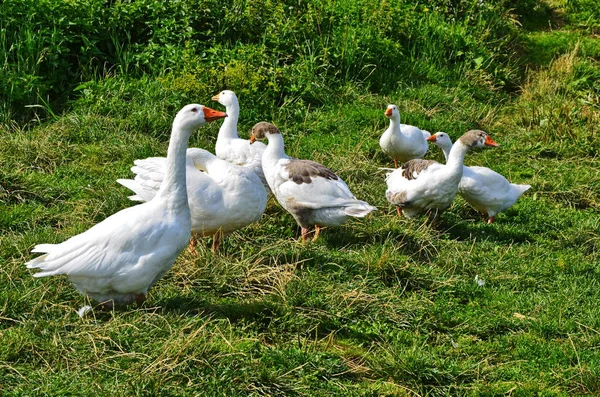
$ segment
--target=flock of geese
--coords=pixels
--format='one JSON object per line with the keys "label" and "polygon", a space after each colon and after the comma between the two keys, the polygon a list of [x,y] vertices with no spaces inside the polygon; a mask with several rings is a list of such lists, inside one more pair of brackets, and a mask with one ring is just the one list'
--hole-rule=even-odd
{"label": "flock of geese", "polygon": [[[239,102],[234,92],[226,90],[211,98],[226,107],[226,113],[196,104],[187,105],[178,112],[174,120],[166,158],[156,157],[135,161],[132,170],[135,179],[118,179],[119,183],[135,193],[129,199],[143,203],[119,211],[86,231],[59,244],[38,244],[31,252],[44,254],[26,262],[27,267],[41,270],[34,277],[66,275],[80,293],[109,307],[143,302],[149,289],[171,268],[177,257],[189,243],[192,250],[198,237],[213,236],[213,251],[218,250],[223,237],[260,219],[266,207],[269,191],[273,194],[281,206],[291,214],[301,228],[301,239],[306,242],[314,225],[313,240],[317,239],[322,227],[340,226],[351,217],[364,217],[377,209],[354,196],[345,182],[331,170],[316,162],[289,157],[285,152],[282,132],[272,123],[260,122],[253,127],[249,140],[238,137]],[[442,132],[433,135],[416,127],[400,123],[400,114],[396,105],[389,105],[385,112],[391,123],[380,139],[381,149],[393,159],[396,167],[387,174],[386,199],[397,208],[399,214],[410,218],[426,212],[433,220],[451,204],[456,194],[460,193],[490,224],[496,215],[510,207],[531,186],[512,184],[501,175],[485,167],[467,167],[463,165],[465,154],[472,148],[498,145],[482,130],[469,130],[453,144],[447,134]],[[187,148],[190,134],[204,124],[224,118],[215,147],[216,155],[199,148]],[[428,150],[428,141],[440,147],[446,157],[446,165],[422,158]],[[257,141],[267,138],[268,144]]]}

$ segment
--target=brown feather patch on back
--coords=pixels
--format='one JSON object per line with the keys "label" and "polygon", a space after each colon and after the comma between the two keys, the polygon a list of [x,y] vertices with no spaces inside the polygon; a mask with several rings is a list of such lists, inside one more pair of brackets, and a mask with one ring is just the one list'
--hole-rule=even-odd
{"label": "brown feather patch on back", "polygon": [[289,163],[285,165],[285,168],[288,173],[290,178],[297,184],[307,183],[311,183],[313,177],[322,177],[329,180],[337,180],[338,176],[329,169],[318,163],[308,160],[291,159]]}
{"label": "brown feather patch on back", "polygon": [[402,165],[402,176],[408,180],[412,180],[416,179],[416,176],[431,165],[438,162],[431,160],[417,159],[413,159],[408,161]]}

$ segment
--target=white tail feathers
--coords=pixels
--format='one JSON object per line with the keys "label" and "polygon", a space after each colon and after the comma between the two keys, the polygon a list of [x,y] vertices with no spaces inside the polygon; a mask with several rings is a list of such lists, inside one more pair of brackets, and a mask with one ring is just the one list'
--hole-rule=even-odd
{"label": "white tail feathers", "polygon": [[[39,268],[39,265],[44,262],[48,254],[47,254],[40,256],[33,259],[25,264],[27,268],[31,269],[35,268]],[[41,251],[36,251],[35,249],[31,251],[34,252],[43,252]],[[36,277],[36,273],[32,276]]]}
{"label": "white tail feathers", "polygon": [[357,203],[344,208],[344,213],[350,216],[355,217],[360,217],[360,218],[364,217],[373,211],[375,211],[378,209],[376,207],[372,206],[367,203],[363,201],[357,201]]}
{"label": "white tail feathers", "polygon": [[166,158],[158,157],[154,157],[141,160],[135,160],[131,171],[136,174],[134,179],[118,179],[117,182],[126,187],[135,193],[135,195],[129,196],[129,200],[145,202],[152,200],[159,190],[164,177],[164,170],[166,166]]}
{"label": "white tail feathers", "polygon": [[117,182],[137,194],[127,197],[133,201],[137,201],[146,202],[151,200],[156,194],[158,189],[156,185],[160,186],[160,184],[151,183],[150,181],[139,180],[135,180],[127,179],[117,179]]}
{"label": "white tail feathers", "polygon": [[526,191],[531,188],[531,185],[521,184],[512,184],[513,188],[520,193],[518,194],[521,195]]}
{"label": "white tail feathers", "polygon": [[34,253],[47,253],[51,251],[56,245],[57,244],[39,244],[35,246],[31,252]]}

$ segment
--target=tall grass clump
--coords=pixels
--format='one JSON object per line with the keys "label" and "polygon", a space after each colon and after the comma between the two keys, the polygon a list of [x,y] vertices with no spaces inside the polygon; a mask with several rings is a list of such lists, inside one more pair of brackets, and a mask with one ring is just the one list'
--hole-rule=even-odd
{"label": "tall grass clump", "polygon": [[6,103],[0,120],[5,121],[12,119],[22,122],[36,116],[43,117],[47,116],[30,105],[41,105],[45,108],[63,108],[73,96],[73,89],[83,82],[118,74],[129,77],[139,77],[145,74],[161,74],[178,64],[186,41],[192,39],[192,32],[196,32],[195,40],[205,40],[220,15],[221,7],[211,7],[210,2],[201,1],[191,2],[178,1],[168,2],[145,1],[137,2],[112,2],[108,4],[102,0],[82,0],[71,2],[58,2],[47,0],[32,2],[9,0],[0,3],[0,99]]}
{"label": "tall grass clump", "polygon": [[548,68],[532,73],[524,86],[521,95],[513,108],[517,117],[512,119],[519,127],[531,132],[523,137],[529,137],[545,145],[551,145],[558,149],[560,153],[569,153],[573,155],[596,155],[600,150],[600,129],[597,127],[600,123],[600,65],[595,59],[579,57],[580,47],[576,45],[570,52],[555,59]]}
{"label": "tall grass clump", "polygon": [[591,34],[597,34],[600,30],[600,9],[595,1],[591,0],[572,0],[570,1],[564,1],[563,5],[567,14],[567,18],[574,26],[587,31]]}
{"label": "tall grass clump", "polygon": [[[509,2],[481,2],[449,4],[440,0],[427,4],[409,1],[307,1],[265,2],[256,0],[221,2],[203,0],[160,2],[152,0],[107,3],[101,0],[81,0],[70,2],[43,0],[33,3],[8,0],[0,3],[0,98],[4,103],[0,120],[24,122],[58,112],[78,97],[80,84],[115,76],[130,79],[144,76],[165,77],[176,80],[189,76],[200,79],[200,84],[193,90],[191,82],[182,87],[186,93],[207,95],[206,90],[232,88],[246,82],[248,94],[254,93],[255,112],[271,111],[283,105],[297,102],[315,107],[349,94],[354,98],[358,92],[394,92],[401,81],[409,80],[415,84],[441,81],[492,90],[514,88],[519,82],[518,62],[512,57],[520,30],[518,18]],[[253,71],[254,81],[248,84],[244,77]]]}
{"label": "tall grass clump", "polygon": [[[13,119],[24,121],[39,112],[32,110],[27,110],[26,106],[46,103],[52,106],[64,104],[77,80],[92,78],[93,60],[102,57],[102,50],[99,46],[99,38],[98,27],[101,23],[102,4],[98,1],[84,4],[76,2],[54,2],[50,1],[28,2],[7,0],[0,5],[0,102],[5,103],[1,120]],[[42,118],[47,115],[41,112]]]}

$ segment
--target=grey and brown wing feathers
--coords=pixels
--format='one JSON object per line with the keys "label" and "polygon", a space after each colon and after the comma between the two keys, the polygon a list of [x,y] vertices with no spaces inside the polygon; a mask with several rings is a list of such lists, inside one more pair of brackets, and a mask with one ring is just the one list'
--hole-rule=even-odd
{"label": "grey and brown wing feathers", "polygon": [[436,161],[432,160],[417,159],[413,159],[404,163],[401,168],[403,177],[408,180],[412,180],[417,179],[418,175],[423,171],[433,164],[437,163]]}
{"label": "grey and brown wing feathers", "polygon": [[417,159],[413,159],[404,163],[402,167],[387,175],[386,181],[388,185],[388,189],[386,192],[386,198],[393,204],[401,208],[404,208],[410,204],[409,195],[409,188],[405,184],[409,181],[417,180],[420,174],[431,166],[438,163],[432,160]]}
{"label": "grey and brown wing feathers", "polygon": [[334,172],[322,165],[313,161],[307,160],[291,159],[288,164],[285,165],[285,169],[288,173],[291,180],[297,184],[307,183],[311,183],[313,178],[318,177],[322,177],[329,180],[338,180],[338,176]]}

